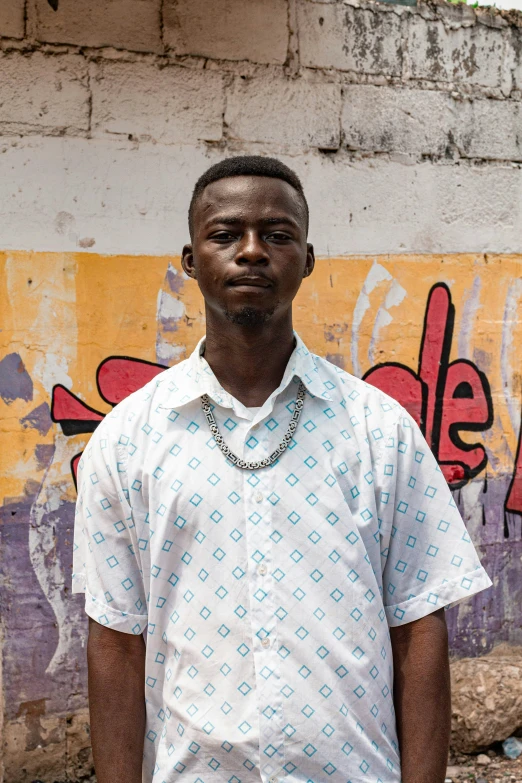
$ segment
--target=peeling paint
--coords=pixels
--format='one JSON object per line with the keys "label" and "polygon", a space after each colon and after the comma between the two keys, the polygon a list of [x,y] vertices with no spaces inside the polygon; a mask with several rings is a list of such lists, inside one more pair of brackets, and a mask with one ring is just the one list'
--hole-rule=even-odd
{"label": "peeling paint", "polygon": [[11,403],[17,399],[28,401],[33,399],[33,383],[19,354],[17,353],[11,353],[0,360],[0,396],[5,403]]}
{"label": "peeling paint", "polygon": [[49,405],[47,402],[43,402],[32,411],[22,418],[20,422],[24,428],[30,427],[36,429],[41,435],[47,435],[52,425]]}

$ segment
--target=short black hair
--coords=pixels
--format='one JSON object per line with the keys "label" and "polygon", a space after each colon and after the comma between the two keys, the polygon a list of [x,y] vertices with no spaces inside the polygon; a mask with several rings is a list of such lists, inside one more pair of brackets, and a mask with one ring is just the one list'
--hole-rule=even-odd
{"label": "short black hair", "polygon": [[295,172],[276,158],[254,155],[250,156],[239,156],[228,158],[215,164],[205,171],[196,182],[192,195],[188,213],[189,231],[193,237],[193,218],[195,205],[205,188],[212,183],[225,178],[237,176],[251,176],[270,177],[280,179],[286,182],[294,188],[302,199],[305,211],[306,228],[308,231],[309,215],[309,209],[301,181]]}

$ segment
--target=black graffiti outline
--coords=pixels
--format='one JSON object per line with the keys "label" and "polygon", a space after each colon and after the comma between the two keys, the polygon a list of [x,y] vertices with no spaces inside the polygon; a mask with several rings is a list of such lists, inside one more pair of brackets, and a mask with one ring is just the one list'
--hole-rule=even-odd
{"label": "black graffiti outline", "polygon": [[[397,367],[406,372],[421,384],[421,432],[426,435],[429,386],[420,376],[425,348],[428,325],[428,316],[431,300],[437,289],[442,288],[448,293],[448,312],[444,330],[439,368],[434,392],[435,396],[430,447],[439,465],[457,465],[462,468],[464,475],[462,480],[455,482],[449,482],[453,490],[460,489],[487,467],[488,461],[487,453],[482,443],[468,444],[460,438],[460,432],[481,432],[491,428],[494,420],[494,411],[490,385],[486,374],[479,369],[474,362],[467,359],[459,359],[449,362],[454,333],[455,317],[455,307],[453,303],[449,286],[442,282],[433,285],[429,292],[426,305],[420,347],[417,373],[402,363],[396,362],[384,362],[369,369],[363,376],[364,381],[378,368],[387,367]],[[471,468],[461,460],[448,461],[439,459],[440,438],[442,430],[444,407],[444,393],[450,367],[467,364],[476,372],[482,387],[488,410],[487,419],[483,422],[453,422],[449,427],[448,432],[450,440],[457,449],[467,452],[482,448],[483,458],[477,467]],[[453,399],[458,388],[460,384],[454,390]]]}

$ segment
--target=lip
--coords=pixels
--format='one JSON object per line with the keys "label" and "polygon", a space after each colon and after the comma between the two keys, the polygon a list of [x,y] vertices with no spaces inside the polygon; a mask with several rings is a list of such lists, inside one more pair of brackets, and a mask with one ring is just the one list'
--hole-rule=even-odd
{"label": "lip", "polygon": [[232,287],[261,288],[265,289],[271,287],[272,285],[271,281],[263,277],[255,277],[241,277],[235,278],[229,281],[228,285]]}

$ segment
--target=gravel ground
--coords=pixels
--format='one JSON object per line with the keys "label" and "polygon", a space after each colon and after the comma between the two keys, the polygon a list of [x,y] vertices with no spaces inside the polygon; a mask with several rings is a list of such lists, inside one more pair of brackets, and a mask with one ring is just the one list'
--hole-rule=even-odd
{"label": "gravel ground", "polygon": [[450,763],[447,772],[447,781],[454,783],[465,781],[472,783],[522,783],[522,756],[515,760],[511,760],[502,755],[490,749],[487,753],[476,756],[456,756],[450,759]]}

